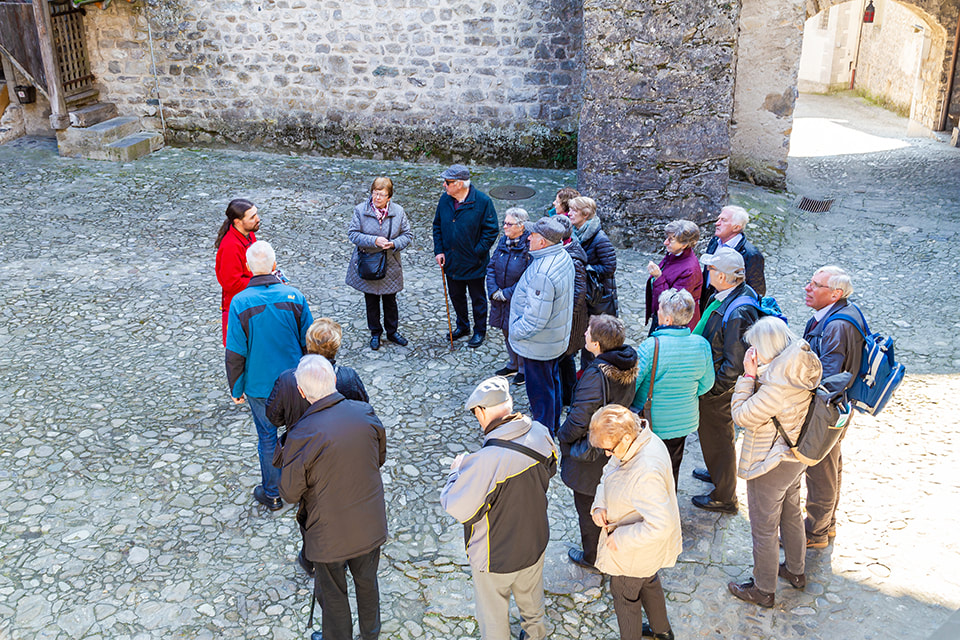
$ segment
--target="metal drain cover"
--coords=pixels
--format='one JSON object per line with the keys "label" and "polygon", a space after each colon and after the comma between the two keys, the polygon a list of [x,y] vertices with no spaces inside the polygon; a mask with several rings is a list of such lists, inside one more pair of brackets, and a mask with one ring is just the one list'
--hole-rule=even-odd
{"label": "metal drain cover", "polygon": [[811,212],[824,212],[829,211],[832,205],[835,201],[835,198],[825,199],[814,199],[801,196],[796,203],[796,207],[801,210]]}
{"label": "metal drain cover", "polygon": [[489,195],[498,199],[505,200],[521,200],[530,198],[535,195],[536,191],[530,187],[518,185],[501,185],[489,189]]}

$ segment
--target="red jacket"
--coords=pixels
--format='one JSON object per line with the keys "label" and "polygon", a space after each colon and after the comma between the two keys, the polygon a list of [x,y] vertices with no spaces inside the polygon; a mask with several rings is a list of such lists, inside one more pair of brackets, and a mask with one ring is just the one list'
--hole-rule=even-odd
{"label": "red jacket", "polygon": [[222,311],[228,311],[232,299],[236,294],[245,289],[252,274],[247,267],[245,257],[247,248],[256,241],[255,233],[251,232],[248,237],[244,237],[235,226],[231,226],[218,247],[215,266],[216,276],[218,281],[222,288],[221,307]]}

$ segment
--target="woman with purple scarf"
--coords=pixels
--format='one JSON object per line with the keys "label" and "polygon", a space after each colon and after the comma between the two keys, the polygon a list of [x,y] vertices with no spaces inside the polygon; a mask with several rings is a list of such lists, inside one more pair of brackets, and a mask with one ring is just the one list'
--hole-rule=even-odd
{"label": "woman with purple scarf", "polygon": [[[689,220],[676,220],[667,224],[665,228],[666,237],[664,243],[667,253],[659,265],[649,262],[647,268],[649,275],[646,290],[646,320],[650,320],[650,335],[659,327],[657,313],[660,295],[670,289],[684,289],[690,292],[695,301],[699,301],[703,284],[702,268],[692,249],[699,240],[699,227]],[[697,302],[693,316],[687,325],[692,331],[701,317],[701,311]]]}

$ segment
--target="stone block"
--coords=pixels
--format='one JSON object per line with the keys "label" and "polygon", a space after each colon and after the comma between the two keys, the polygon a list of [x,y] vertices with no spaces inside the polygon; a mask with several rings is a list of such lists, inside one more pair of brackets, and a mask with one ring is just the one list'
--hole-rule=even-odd
{"label": "stone block", "polygon": [[72,127],[57,132],[58,145],[61,156],[72,157],[89,157],[87,154],[119,140],[140,130],[140,122],[138,117],[117,117],[86,128]]}
{"label": "stone block", "polygon": [[960,147],[960,128],[954,126],[951,138],[951,146]]}
{"label": "stone block", "polygon": [[105,103],[100,102],[69,112],[70,125],[74,127],[86,128],[106,121],[116,117],[119,115],[117,107],[114,103]]}

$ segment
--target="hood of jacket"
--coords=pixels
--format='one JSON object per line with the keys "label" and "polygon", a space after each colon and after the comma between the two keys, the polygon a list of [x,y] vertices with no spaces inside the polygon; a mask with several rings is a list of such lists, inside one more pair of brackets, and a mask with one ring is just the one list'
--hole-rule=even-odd
{"label": "hood of jacket", "polygon": [[580,261],[584,266],[588,264],[588,257],[580,242],[575,237],[571,236],[571,241],[567,244],[564,247],[574,261],[575,260]]}
{"label": "hood of jacket", "polygon": [[759,382],[811,390],[816,389],[820,382],[822,370],[820,360],[812,351],[808,343],[802,339],[796,339],[775,358],[758,372]]}
{"label": "hood of jacket", "polygon": [[635,349],[628,344],[605,352],[597,356],[598,366],[607,378],[615,382],[626,385],[635,383],[638,373],[638,355]]}

